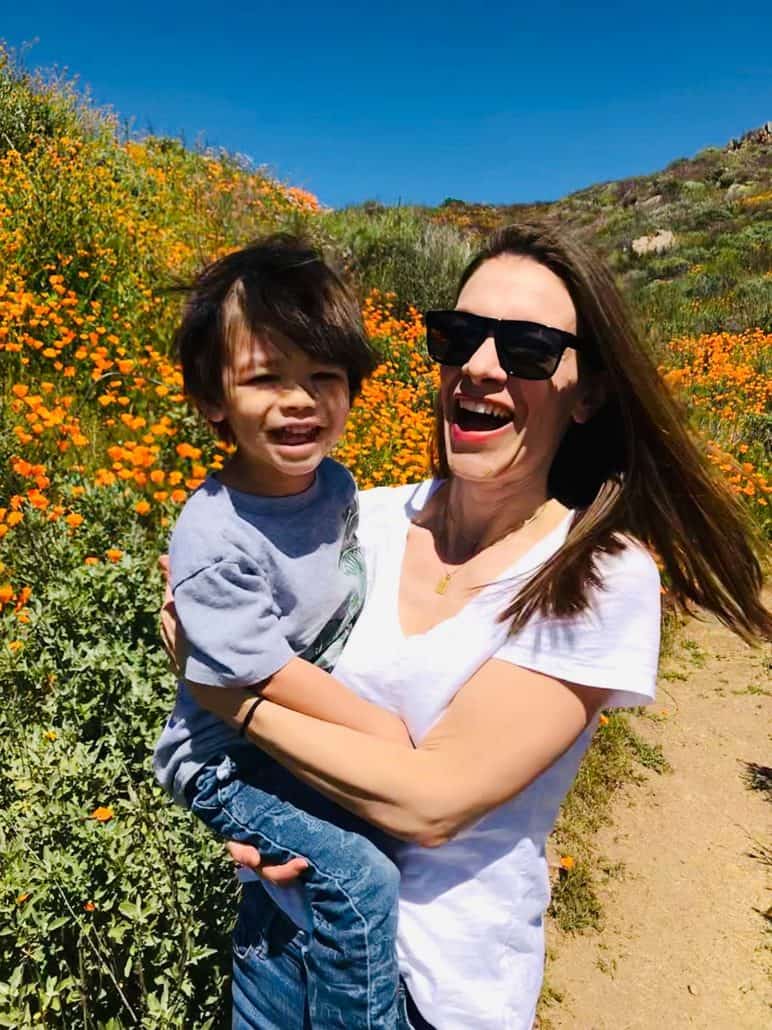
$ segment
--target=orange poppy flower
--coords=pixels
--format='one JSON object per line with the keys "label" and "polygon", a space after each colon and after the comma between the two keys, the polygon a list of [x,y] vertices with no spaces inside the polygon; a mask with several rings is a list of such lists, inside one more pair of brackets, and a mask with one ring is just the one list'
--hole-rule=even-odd
{"label": "orange poppy flower", "polygon": [[108,806],[99,806],[91,813],[90,817],[96,821],[101,822],[106,822],[111,820],[114,816],[114,810]]}

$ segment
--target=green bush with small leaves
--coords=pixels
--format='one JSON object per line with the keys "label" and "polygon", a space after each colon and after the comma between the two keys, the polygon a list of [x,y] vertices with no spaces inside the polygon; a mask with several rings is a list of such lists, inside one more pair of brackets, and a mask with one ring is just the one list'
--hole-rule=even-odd
{"label": "green bush with small leaves", "polygon": [[158,641],[158,608],[163,586],[153,558],[163,546],[124,510],[121,558],[85,565],[83,555],[108,549],[120,498],[104,494],[92,497],[87,528],[75,536],[42,513],[25,521],[26,544],[17,567],[38,563],[23,649],[0,651],[3,703],[0,713],[0,931],[0,1027],[53,1026],[76,1030],[98,1027],[218,1028],[227,1022],[228,937],[236,907],[236,885],[219,843],[154,785],[150,761],[152,745],[173,702],[175,684]]}

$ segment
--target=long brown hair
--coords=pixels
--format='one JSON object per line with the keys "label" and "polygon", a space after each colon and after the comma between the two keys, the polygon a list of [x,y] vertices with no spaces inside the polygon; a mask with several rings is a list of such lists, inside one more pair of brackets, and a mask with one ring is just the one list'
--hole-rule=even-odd
{"label": "long brown hair", "polygon": [[[625,545],[623,535],[632,535],[656,553],[666,571],[675,604],[687,612],[692,604],[712,611],[725,624],[746,640],[772,635],[772,617],[762,604],[761,542],[745,510],[714,471],[689,432],[684,411],[666,388],[638,336],[625,302],[603,262],[583,244],[544,224],[511,225],[496,231],[463,272],[458,292],[484,262],[502,255],[526,256],[549,268],[565,283],[577,311],[578,335],[585,344],[580,357],[580,374],[602,367],[607,381],[607,401],[586,424],[571,424],[560,445],[549,473],[549,493],[576,511],[564,546],[545,562],[502,613],[501,620],[512,619],[513,632],[537,612],[561,617],[587,608],[589,589],[602,586],[595,562],[598,554],[619,552]],[[442,428],[442,413],[438,410],[433,453],[434,474],[444,479],[450,475]]]}

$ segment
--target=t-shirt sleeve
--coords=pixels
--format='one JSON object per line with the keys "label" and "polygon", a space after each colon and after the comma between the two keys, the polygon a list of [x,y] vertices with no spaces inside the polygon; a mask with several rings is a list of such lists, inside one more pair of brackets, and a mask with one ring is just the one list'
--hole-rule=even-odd
{"label": "t-shirt sleeve", "polygon": [[660,640],[660,579],[656,564],[644,548],[632,541],[619,554],[602,556],[598,563],[603,588],[593,591],[588,609],[577,616],[561,619],[536,616],[520,631],[511,635],[493,657],[560,679],[609,691],[605,707],[630,707],[648,703],[654,699]]}
{"label": "t-shirt sleeve", "polygon": [[246,569],[237,561],[222,560],[205,567],[177,583],[173,591],[176,611],[188,642],[188,654],[184,671],[186,680],[209,685],[234,687],[251,685],[274,674],[295,656],[280,629],[277,609],[267,580],[260,572]]}

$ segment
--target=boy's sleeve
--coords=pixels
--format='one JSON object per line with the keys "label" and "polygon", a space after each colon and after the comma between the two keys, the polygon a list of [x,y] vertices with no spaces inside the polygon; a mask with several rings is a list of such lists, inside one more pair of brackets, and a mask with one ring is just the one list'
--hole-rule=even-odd
{"label": "boy's sleeve", "polygon": [[188,654],[183,675],[187,680],[208,685],[234,687],[251,685],[271,676],[295,656],[279,627],[278,611],[266,578],[257,571],[246,569],[237,562],[223,560],[201,569],[177,584],[173,590],[176,611],[188,642]]}

